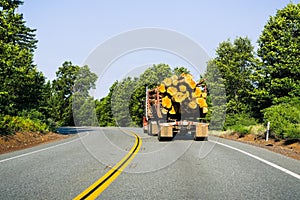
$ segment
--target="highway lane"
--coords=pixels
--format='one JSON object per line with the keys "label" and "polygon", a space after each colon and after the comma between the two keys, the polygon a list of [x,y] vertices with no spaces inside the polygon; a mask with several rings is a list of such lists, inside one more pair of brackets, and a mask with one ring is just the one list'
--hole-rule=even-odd
{"label": "highway lane", "polygon": [[[129,129],[122,130],[132,130],[141,136],[143,141],[140,151],[123,172],[99,197],[99,199],[300,199],[300,180],[290,175],[260,161],[235,150],[212,142],[214,140],[248,152],[300,175],[300,162],[266,150],[232,141],[210,137],[208,142],[193,142],[189,135],[179,136],[173,141],[159,143],[156,137],[149,137],[142,133],[142,129]],[[89,130],[81,131],[78,135],[80,139],[76,136],[67,140],[39,146],[34,148],[8,154],[0,155],[0,175],[1,179],[0,186],[0,199],[72,199],[83,191],[107,172],[126,155],[135,142],[135,138],[129,133],[116,128],[96,128]],[[1,160],[50,147],[49,149],[3,162]]]}
{"label": "highway lane", "polygon": [[[174,140],[172,143],[192,143],[184,153],[172,163],[158,170],[146,173],[135,173],[133,169],[128,173],[124,173],[114,184],[101,194],[101,199],[299,199],[300,195],[300,180],[248,156],[226,147],[209,142],[193,142],[186,136]],[[210,140],[219,140],[219,142],[228,144],[269,160],[300,174],[300,162],[269,151],[248,145],[216,138],[210,137]],[[139,160],[138,155],[133,166],[139,172],[141,169],[146,168],[146,164],[153,165],[156,163],[150,162],[143,163],[143,159]],[[147,148],[152,149],[154,145],[158,144],[155,138],[144,138],[143,147],[147,152]],[[156,153],[166,153],[164,151]]]}

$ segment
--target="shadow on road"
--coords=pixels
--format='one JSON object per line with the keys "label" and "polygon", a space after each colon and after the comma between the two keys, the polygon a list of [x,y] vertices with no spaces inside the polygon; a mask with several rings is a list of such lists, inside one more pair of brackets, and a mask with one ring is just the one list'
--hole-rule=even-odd
{"label": "shadow on road", "polygon": [[[194,140],[193,136],[189,133],[180,133],[176,134],[173,138],[161,138],[160,142],[161,141],[164,141],[162,142],[167,141],[192,141]],[[198,141],[207,141],[207,137],[201,137],[196,140]]]}
{"label": "shadow on road", "polygon": [[84,127],[60,127],[56,129],[56,132],[60,134],[66,135],[73,134],[79,134],[77,133],[91,131],[92,129]]}
{"label": "shadow on road", "polygon": [[191,134],[187,133],[180,133],[176,134],[176,136],[172,139],[175,140],[193,140],[193,138]]}

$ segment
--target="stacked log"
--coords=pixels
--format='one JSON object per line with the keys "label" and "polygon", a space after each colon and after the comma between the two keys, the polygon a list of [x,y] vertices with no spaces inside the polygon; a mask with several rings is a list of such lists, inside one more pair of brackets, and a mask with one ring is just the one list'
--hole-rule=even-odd
{"label": "stacked log", "polygon": [[200,108],[204,114],[208,112],[208,107],[206,102],[207,94],[205,89],[198,87],[201,83],[196,83],[193,79],[193,75],[183,73],[180,76],[174,75],[171,77],[165,78],[163,82],[159,85],[157,89],[159,92],[162,107],[160,111],[164,114],[168,114],[173,115],[178,114],[183,112],[187,113],[191,113],[195,111]]}

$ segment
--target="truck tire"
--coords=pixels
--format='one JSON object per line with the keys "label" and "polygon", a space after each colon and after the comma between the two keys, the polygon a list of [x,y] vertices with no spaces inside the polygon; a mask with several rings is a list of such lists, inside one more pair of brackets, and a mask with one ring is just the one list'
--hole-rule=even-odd
{"label": "truck tire", "polygon": [[194,140],[197,141],[208,141],[208,137],[198,137],[194,136]]}
{"label": "truck tire", "polygon": [[147,130],[148,129],[148,125],[147,124],[147,129],[146,130],[145,126],[143,126],[143,133],[147,133],[149,131]]}
{"label": "truck tire", "polygon": [[161,134],[160,131],[157,135],[158,141],[161,141],[159,142],[164,141],[172,141],[173,139],[173,137],[161,137]]}
{"label": "truck tire", "polygon": [[149,120],[148,127],[148,132],[147,132],[149,136],[150,136],[154,135],[152,133],[152,129],[151,122]]}
{"label": "truck tire", "polygon": [[158,140],[161,141],[162,141],[161,133],[159,132],[157,136]]}
{"label": "truck tire", "polygon": [[196,141],[197,140],[196,133],[195,131],[191,131],[191,135],[194,141],[195,140]]}

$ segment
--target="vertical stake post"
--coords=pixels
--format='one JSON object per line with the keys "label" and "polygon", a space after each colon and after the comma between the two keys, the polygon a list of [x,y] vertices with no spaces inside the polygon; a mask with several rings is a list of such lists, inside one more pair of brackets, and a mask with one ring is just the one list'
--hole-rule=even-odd
{"label": "vertical stake post", "polygon": [[268,141],[269,137],[270,123],[269,121],[267,124],[267,130],[266,137],[266,141]]}

